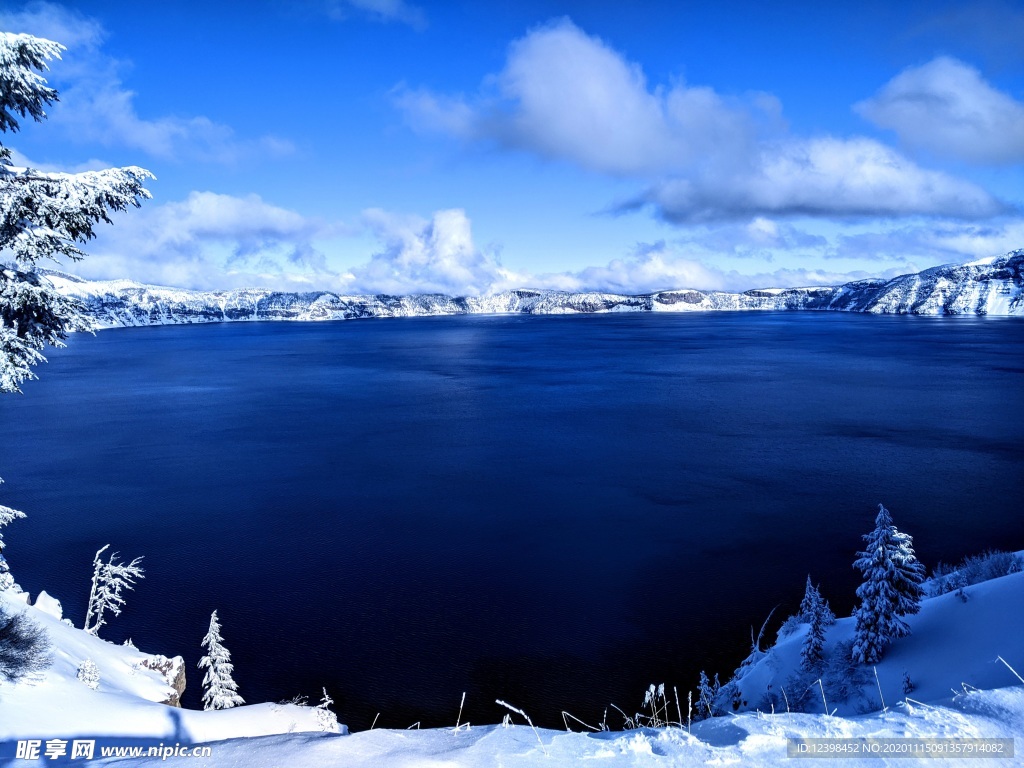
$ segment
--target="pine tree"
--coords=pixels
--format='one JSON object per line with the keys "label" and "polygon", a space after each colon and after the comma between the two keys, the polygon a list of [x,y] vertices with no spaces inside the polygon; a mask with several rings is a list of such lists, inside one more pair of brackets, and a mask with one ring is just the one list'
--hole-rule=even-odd
{"label": "pine tree", "polygon": [[91,689],[97,690],[100,680],[100,674],[97,665],[90,659],[85,659],[78,668],[76,676],[78,680]]}
{"label": "pine tree", "polygon": [[[94,237],[94,226],[101,222],[111,223],[110,213],[140,206],[141,199],[151,197],[143,185],[153,175],[138,167],[117,168],[75,174],[42,172],[12,165],[10,149],[0,143],[0,252],[11,258],[7,264],[0,264],[0,392],[19,392],[21,382],[35,377],[30,368],[45,360],[41,351],[46,346],[62,346],[69,331],[89,328],[78,304],[59,295],[36,271],[37,262],[46,259],[59,263],[61,257],[79,261],[85,254],[78,246]],[[0,32],[0,133],[15,132],[19,129],[18,116],[39,122],[46,118],[45,108],[58,100],[58,94],[39,73],[48,70],[47,62],[60,58],[63,45],[29,35]]]}
{"label": "pine tree", "polygon": [[[3,528],[15,519],[24,518],[26,514],[2,505],[0,505],[0,591],[6,590],[15,586],[14,578],[10,573],[6,560],[3,555],[3,551],[5,544],[3,538]],[[0,483],[4,482],[0,479]]]}
{"label": "pine tree", "polygon": [[864,536],[866,549],[859,553],[854,565],[863,574],[864,580],[856,593],[861,602],[855,611],[856,625],[852,655],[854,661],[860,663],[874,663],[879,661],[890,640],[910,635],[910,627],[902,618],[918,612],[924,592],[921,586],[926,572],[914,553],[912,537],[897,530],[888,511],[880,503],[874,531]]}
{"label": "pine tree", "polygon": [[125,601],[121,594],[123,589],[134,589],[134,580],[144,578],[143,570],[139,565],[141,556],[128,563],[120,563],[117,559],[117,553],[111,554],[107,562],[102,562],[101,555],[111,545],[107,544],[94,555],[94,571],[86,616],[83,629],[90,634],[97,635],[100,628],[106,623],[103,614],[108,611],[116,616],[120,614]]}
{"label": "pine tree", "polygon": [[801,650],[801,667],[808,672],[819,668],[824,658],[825,622],[826,614],[826,607],[817,588],[812,586],[809,578],[804,600],[801,604],[801,615],[809,624],[808,631]]}
{"label": "pine tree", "polygon": [[338,732],[338,724],[337,715],[329,708],[335,701],[327,694],[326,688],[322,688],[323,693],[321,701],[315,708],[315,716],[321,731],[334,733]]}
{"label": "pine tree", "polygon": [[805,589],[805,593],[800,604],[799,611],[799,618],[801,622],[808,623],[810,622],[814,613],[818,611],[818,607],[820,600],[820,594],[818,590],[812,583],[810,575],[808,575]]}
{"label": "pine tree", "polygon": [[[41,351],[47,346],[62,347],[69,331],[90,329],[78,303],[60,295],[35,269],[39,260],[80,259],[85,255],[78,246],[93,238],[96,223],[111,223],[110,213],[140,206],[141,199],[151,197],[143,185],[153,174],[135,166],[75,174],[42,172],[13,165],[11,149],[0,142],[0,253],[5,261],[0,261],[0,393],[20,392],[20,383],[35,377],[32,367],[46,360]],[[44,109],[58,100],[57,90],[49,87],[40,73],[48,69],[47,62],[58,59],[65,46],[29,35],[0,32],[0,134],[19,131],[19,116],[41,122],[46,116]],[[0,553],[0,590],[16,587],[4,558]],[[0,505],[0,528],[23,514]]]}
{"label": "pine tree", "polygon": [[820,587],[812,584],[810,575],[808,575],[805,589],[805,593],[800,605],[798,616],[799,621],[803,623],[810,623],[812,612],[817,612],[822,625],[826,627],[833,625],[836,620],[835,615],[826,599],[820,594]]}
{"label": "pine tree", "polygon": [[246,703],[237,693],[237,686],[232,677],[233,665],[230,661],[230,653],[223,645],[216,609],[211,616],[209,631],[202,642],[202,646],[208,649],[208,653],[200,660],[198,667],[208,669],[203,681],[204,691],[202,699],[205,710],[217,710],[230,708]]}
{"label": "pine tree", "polygon": [[720,687],[717,674],[713,685],[710,681],[706,673],[703,669],[700,673],[698,689],[698,705],[697,709],[701,719],[708,717],[713,717],[715,712],[715,700],[718,694]]}

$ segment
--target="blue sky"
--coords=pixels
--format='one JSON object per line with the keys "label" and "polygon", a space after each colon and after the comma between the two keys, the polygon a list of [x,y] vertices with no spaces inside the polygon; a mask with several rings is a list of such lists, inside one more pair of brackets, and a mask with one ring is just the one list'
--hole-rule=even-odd
{"label": "blue sky", "polygon": [[595,2],[433,3],[405,0],[336,0],[149,3],[87,0],[71,4],[7,2],[0,8],[0,29],[53,38],[69,48],[47,75],[63,96],[46,121],[5,138],[23,163],[51,171],[138,165],[155,172],[151,201],[105,228],[75,272],[95,278],[123,277],[200,289],[257,286],[361,292],[481,293],[515,286],[635,292],[674,288],[728,289],[833,283],[868,276],[887,276],[1024,247],[1024,2],[786,3]]}

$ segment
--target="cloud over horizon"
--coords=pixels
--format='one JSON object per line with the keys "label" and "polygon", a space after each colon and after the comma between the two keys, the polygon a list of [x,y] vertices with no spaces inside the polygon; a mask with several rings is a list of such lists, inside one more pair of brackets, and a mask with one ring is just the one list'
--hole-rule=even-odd
{"label": "cloud over horizon", "polygon": [[506,286],[512,275],[501,267],[493,254],[484,253],[473,242],[470,220],[463,209],[437,210],[429,221],[413,216],[402,216],[377,209],[363,211],[362,221],[385,247],[372,255],[366,263],[351,268],[346,275],[347,290],[372,293],[404,294],[415,293],[441,293],[453,295],[481,295]]}
{"label": "cloud over horizon", "polygon": [[836,218],[875,218],[929,215],[970,219],[996,216],[1008,207],[976,184],[940,171],[923,168],[894,149],[867,137],[800,136],[788,133],[777,98],[758,92],[740,98],[723,96],[710,88],[676,84],[650,87],[640,66],[564,18],[537,28],[510,45],[503,70],[485,79],[480,95],[472,98],[401,87],[394,94],[395,103],[415,129],[444,133],[467,142],[483,142],[577,165],[590,171],[642,181],[648,190],[612,208],[621,211],[651,205],[664,220],[675,223],[746,219],[761,215]]}
{"label": "cloud over horizon", "polygon": [[[64,267],[91,279],[129,278],[147,283],[207,290],[256,287],[293,291],[330,291],[349,294],[417,294],[480,295],[517,288],[640,294],[677,289],[740,291],[753,288],[833,285],[869,277],[893,277],[941,262],[956,262],[1007,251],[1024,237],[1024,226],[1020,222],[988,226],[947,223],[937,229],[920,222],[899,229],[843,233],[828,238],[786,223],[760,217],[746,224],[731,223],[694,227],[672,240],[638,244],[630,254],[576,270],[535,272],[505,267],[494,253],[476,246],[469,217],[462,209],[438,210],[428,218],[367,208],[353,224],[317,219],[274,205],[255,195],[236,197],[208,192],[193,192],[184,199],[117,216],[114,228],[101,228],[84,262]],[[815,254],[836,260],[859,258],[888,264],[876,271],[791,266],[769,269],[777,249]],[[352,265],[340,266],[332,242],[368,236],[379,245]],[[764,264],[759,270],[741,272],[715,264],[723,253]],[[906,250],[899,257],[872,252],[882,242],[896,241]]]}

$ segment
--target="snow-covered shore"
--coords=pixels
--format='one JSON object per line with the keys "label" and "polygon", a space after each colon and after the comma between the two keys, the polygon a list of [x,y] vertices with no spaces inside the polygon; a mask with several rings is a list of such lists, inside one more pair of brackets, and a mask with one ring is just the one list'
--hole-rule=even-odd
{"label": "snow-covered shore", "polygon": [[[716,763],[755,766],[779,765],[787,760],[788,739],[825,738],[896,739],[909,738],[1010,738],[1024,751],[1024,687],[997,655],[1024,669],[1024,573],[1016,573],[969,587],[966,603],[954,592],[925,600],[920,613],[909,618],[914,634],[894,642],[877,667],[887,710],[856,714],[872,705],[874,680],[846,703],[835,702],[836,715],[821,714],[818,702],[809,704],[807,713],[787,713],[782,707],[733,713],[694,724],[689,731],[677,727],[593,733],[534,730],[513,715],[514,724],[411,731],[375,730],[347,735],[343,725],[326,729],[315,708],[290,704],[255,704],[224,711],[190,711],[162,704],[174,693],[167,675],[146,665],[174,669],[173,661],[103,641],[61,621],[58,604],[47,596],[26,607],[24,595],[0,591],[0,602],[7,612],[24,611],[43,627],[54,648],[53,664],[35,680],[0,684],[0,765],[62,764],[43,755],[31,761],[17,758],[18,741],[59,739],[97,739],[94,762],[115,765],[156,765],[167,761],[161,757],[100,757],[100,747],[210,746],[204,766],[419,766],[571,765],[597,759],[604,766],[692,766]],[[799,666],[800,629],[760,656],[738,682],[748,703],[780,688]],[[101,675],[96,691],[76,679],[77,670],[86,657],[96,663]],[[852,630],[850,619],[841,619],[829,631],[828,644],[840,643]],[[909,671],[917,688],[908,697],[897,687],[904,670]],[[844,765],[886,765],[887,759],[844,760]]]}
{"label": "snow-covered shore", "polygon": [[403,317],[472,314],[571,314],[624,312],[673,312],[823,310],[885,314],[1024,316],[1024,249],[998,257],[965,264],[952,264],[886,280],[865,280],[838,286],[757,289],[739,293],[683,289],[638,295],[586,292],[515,290],[477,297],[456,297],[438,294],[408,296],[348,295],[326,292],[290,293],[261,289],[202,291],[147,285],[127,280],[91,281],[51,271],[44,272],[58,292],[81,303],[94,328],[264,320],[324,321],[378,317]]}

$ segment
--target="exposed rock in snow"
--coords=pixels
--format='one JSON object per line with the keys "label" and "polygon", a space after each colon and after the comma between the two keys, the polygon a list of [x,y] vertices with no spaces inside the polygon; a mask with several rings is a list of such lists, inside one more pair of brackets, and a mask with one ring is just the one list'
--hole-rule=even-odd
{"label": "exposed rock in snow", "polygon": [[[144,739],[196,743],[220,739],[302,732],[322,732],[323,726],[314,707],[271,704],[238,707],[233,710],[206,712],[180,709],[166,704],[179,696],[183,687],[184,665],[180,657],[169,658],[144,653],[133,647],[113,644],[69,625],[34,606],[27,605],[22,594],[0,590],[0,605],[8,614],[23,611],[44,630],[53,648],[52,665],[37,677],[10,684],[0,683],[0,765],[7,765],[17,739],[89,737],[128,740]],[[96,667],[96,689],[86,686],[79,678],[79,671],[88,659]]]}
{"label": "exposed rock in snow", "polygon": [[139,662],[141,666],[158,672],[170,686],[173,692],[166,700],[162,702],[170,706],[180,707],[180,702],[186,686],[185,665],[182,656],[176,656],[170,659],[161,655],[156,655]]}
{"label": "exposed rock in snow", "polygon": [[622,312],[673,312],[761,310],[828,310],[892,314],[925,314],[1024,315],[1024,249],[1000,257],[964,264],[942,266],[888,280],[857,281],[837,287],[771,288],[734,293],[681,290],[634,296],[594,292],[572,293],[557,291],[513,290],[482,297],[453,297],[437,294],[410,296],[348,296],[326,292],[284,293],[258,289],[206,292],[145,285],[127,280],[91,281],[56,272],[44,272],[60,293],[82,302],[97,328],[252,320],[288,320],[319,321],[377,317],[398,317],[465,314],[561,314]]}

